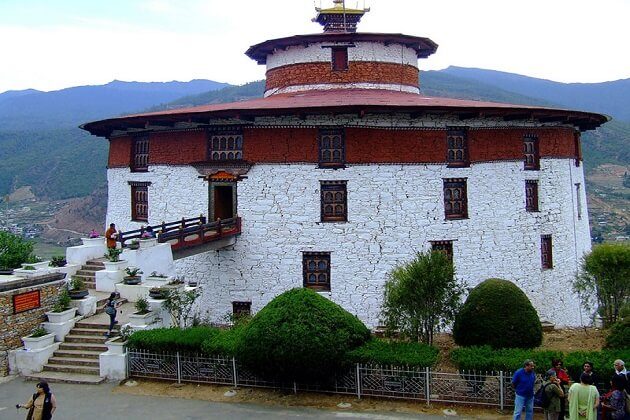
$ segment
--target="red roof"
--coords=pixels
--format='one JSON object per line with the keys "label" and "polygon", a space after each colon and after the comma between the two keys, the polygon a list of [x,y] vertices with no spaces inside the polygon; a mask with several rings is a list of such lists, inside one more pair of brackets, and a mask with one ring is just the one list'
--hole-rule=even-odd
{"label": "red roof", "polygon": [[511,120],[535,118],[544,121],[561,121],[574,124],[584,130],[593,129],[608,121],[608,117],[600,114],[542,107],[422,96],[414,93],[372,89],[337,89],[335,90],[316,90],[272,95],[268,97],[238,102],[215,104],[148,113],[137,114],[86,123],[80,127],[96,135],[109,136],[112,130],[123,130],[131,127],[142,128],[150,122],[154,125],[191,121],[196,122],[207,122],[209,118],[215,117],[248,119],[256,116],[273,115],[300,115],[330,112],[364,113],[369,112],[389,112],[393,111],[415,113],[449,113],[458,114],[461,120],[478,116],[487,117],[499,116]]}

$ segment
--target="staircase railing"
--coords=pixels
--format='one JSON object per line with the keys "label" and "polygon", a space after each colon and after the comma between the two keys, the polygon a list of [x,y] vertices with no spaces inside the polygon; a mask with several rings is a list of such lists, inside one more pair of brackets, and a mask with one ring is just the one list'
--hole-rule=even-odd
{"label": "staircase railing", "polygon": [[[223,220],[219,219],[207,224],[205,216],[201,215],[199,217],[191,218],[183,218],[178,221],[168,223],[164,222],[158,225],[150,225],[157,238],[159,243],[170,243],[173,250],[180,249],[218,240],[225,237],[234,236],[241,233],[241,217],[235,217]],[[127,242],[136,239],[144,239],[148,226],[144,226],[139,229],[123,232],[119,232],[117,241],[121,242],[122,247],[128,247]]]}

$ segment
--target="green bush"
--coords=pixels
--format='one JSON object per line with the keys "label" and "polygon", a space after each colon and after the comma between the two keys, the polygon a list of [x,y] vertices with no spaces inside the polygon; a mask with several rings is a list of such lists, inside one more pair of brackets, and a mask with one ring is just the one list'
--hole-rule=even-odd
{"label": "green bush", "polygon": [[606,338],[606,347],[612,349],[630,349],[630,317],[626,317],[612,325],[609,331],[609,334]]}
{"label": "green bush", "polygon": [[582,351],[571,352],[566,354],[563,361],[564,367],[568,369],[569,374],[575,381],[579,381],[579,377],[582,372],[583,363],[586,361],[592,362],[594,371],[598,373],[601,381],[605,381],[605,386],[607,390],[609,386],[608,380],[614,372],[614,361],[617,359],[630,360],[630,349],[626,343],[626,348],[622,350]]}
{"label": "green bush", "polygon": [[161,352],[178,351],[186,353],[201,353],[203,343],[217,334],[219,334],[219,329],[205,326],[198,326],[185,329],[175,328],[161,328],[135,332],[129,337],[128,344],[128,348],[141,349],[157,352]]}
{"label": "green bush", "polygon": [[453,331],[453,336],[457,344],[464,346],[478,346],[489,345],[494,348],[533,348],[539,346],[542,341],[542,329],[538,315],[528,298],[516,285],[506,280],[498,279],[488,279],[473,288],[460,311],[456,316]]}
{"label": "green bush", "polygon": [[334,371],[341,367],[348,352],[366,342],[370,336],[370,332],[360,320],[334,303],[309,289],[301,288],[289,290],[276,297],[252,318],[239,336],[236,348],[238,360],[255,373],[267,378],[291,381],[295,380],[304,381],[318,380],[332,377]]}
{"label": "green bush", "polygon": [[22,263],[30,262],[29,257],[32,257],[33,247],[33,243],[23,240],[21,237],[11,233],[10,232],[0,231],[0,268],[6,268],[11,269],[20,267]]}
{"label": "green bush", "polygon": [[451,360],[457,365],[460,370],[483,371],[501,371],[512,372],[522,367],[525,360],[530,359],[534,360],[537,373],[543,373],[551,368],[551,360],[554,358],[562,358],[563,354],[559,351],[539,351],[516,348],[493,349],[490,345],[478,346],[465,347],[454,349],[451,353]]}
{"label": "green bush", "polygon": [[242,328],[238,327],[235,327],[231,329],[219,330],[218,333],[208,338],[202,345],[202,352],[208,355],[213,355],[236,356],[236,347],[241,333],[242,335]]}
{"label": "green bush", "polygon": [[437,363],[439,351],[436,347],[414,342],[399,342],[373,338],[361,346],[349,352],[347,358],[349,362],[356,363],[369,363],[383,365],[403,365],[415,367],[433,367]]}

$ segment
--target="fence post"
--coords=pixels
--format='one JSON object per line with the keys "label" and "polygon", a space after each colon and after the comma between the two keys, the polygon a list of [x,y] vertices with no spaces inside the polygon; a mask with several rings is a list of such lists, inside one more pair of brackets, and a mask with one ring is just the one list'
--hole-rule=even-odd
{"label": "fence post", "polygon": [[360,365],[358,362],[356,365],[356,380],[357,398],[360,399],[361,399],[361,390],[360,371]]}
{"label": "fence post", "polygon": [[235,359],[233,356],[232,360],[233,374],[234,386],[235,388],[238,386],[237,377],[237,371]]}
{"label": "fence post", "polygon": [[181,383],[181,371],[180,356],[179,352],[176,353],[177,363],[177,379],[178,383]]}
{"label": "fence post", "polygon": [[430,403],[430,376],[431,378],[430,371],[430,367],[426,367],[425,370],[425,393],[427,404],[428,406]]}
{"label": "fence post", "polygon": [[502,371],[499,372],[500,376],[500,396],[499,394],[500,399],[499,404],[500,402],[500,408],[503,412],[505,403],[504,398],[504,372]]}

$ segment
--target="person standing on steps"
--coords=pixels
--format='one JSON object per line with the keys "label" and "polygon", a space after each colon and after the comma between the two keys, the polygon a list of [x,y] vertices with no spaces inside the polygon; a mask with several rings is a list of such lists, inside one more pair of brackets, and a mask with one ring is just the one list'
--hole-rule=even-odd
{"label": "person standing on steps", "polygon": [[513,418],[515,420],[520,420],[524,408],[525,411],[525,420],[533,420],[534,396],[534,384],[536,379],[534,370],[535,364],[533,360],[526,360],[524,363],[524,367],[517,370],[513,375],[512,382],[515,392],[515,403]]}
{"label": "person standing on steps", "polygon": [[111,248],[116,248],[116,240],[118,236],[116,229],[115,223],[111,223],[105,233],[106,241],[106,245],[108,249]]}
{"label": "person standing on steps", "polygon": [[51,392],[48,383],[43,380],[36,385],[36,392],[26,404],[17,404],[15,408],[24,408],[29,410],[26,419],[29,420],[51,420],[54,413],[56,411],[57,405],[55,397]]}
{"label": "person standing on steps", "polygon": [[105,334],[105,336],[110,336],[114,327],[117,322],[116,320],[117,308],[120,306],[120,302],[117,300],[119,296],[117,292],[112,292],[107,300],[105,304],[105,312],[110,318],[109,330]]}

